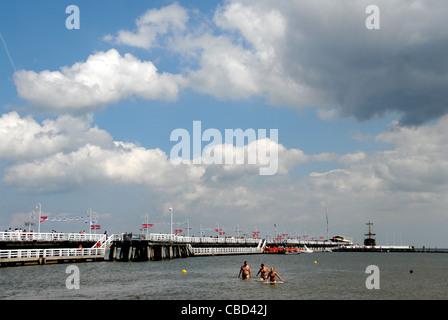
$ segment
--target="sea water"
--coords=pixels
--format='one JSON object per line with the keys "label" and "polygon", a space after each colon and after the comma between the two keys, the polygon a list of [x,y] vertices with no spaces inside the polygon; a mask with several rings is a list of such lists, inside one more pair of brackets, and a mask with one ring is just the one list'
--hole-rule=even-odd
{"label": "sea water", "polygon": [[[330,252],[294,255],[266,254],[196,257],[159,261],[135,262],[87,262],[75,264],[55,264],[4,268],[0,269],[0,299],[28,299],[107,300],[111,299],[128,300],[251,300],[262,301],[267,299],[274,300],[345,300],[360,299],[364,300],[415,299],[448,299],[448,253],[402,253]],[[282,284],[271,285],[257,280],[256,275],[262,263],[269,267],[273,267],[286,282]],[[66,282],[71,275],[66,272],[69,265],[76,265],[79,270],[79,289],[70,289]],[[378,267],[377,282],[378,288],[370,289],[366,283],[371,273],[365,271],[372,265]],[[245,259],[251,268],[253,278],[249,280],[242,280],[237,277]]]}

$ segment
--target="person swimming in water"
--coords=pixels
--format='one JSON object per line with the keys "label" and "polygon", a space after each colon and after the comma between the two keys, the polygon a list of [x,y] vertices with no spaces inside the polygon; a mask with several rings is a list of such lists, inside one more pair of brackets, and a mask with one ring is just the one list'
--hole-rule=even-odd
{"label": "person swimming in water", "polygon": [[267,280],[269,271],[269,268],[265,266],[263,265],[265,264],[261,264],[260,270],[258,272],[256,276],[261,273],[260,278],[260,280]]}
{"label": "person swimming in water", "polygon": [[266,281],[267,283],[269,279],[270,284],[271,283],[275,283],[277,282],[275,277],[278,277],[280,281],[284,281],[283,282],[285,281],[279,276],[277,272],[276,273],[274,267],[272,267],[271,270],[268,275],[268,280],[267,278]]}
{"label": "person swimming in water", "polygon": [[247,262],[248,261],[244,261],[244,265],[242,266],[241,267],[238,277],[238,279],[241,275],[242,273],[242,279],[245,280],[249,279],[251,276],[251,272],[250,267]]}

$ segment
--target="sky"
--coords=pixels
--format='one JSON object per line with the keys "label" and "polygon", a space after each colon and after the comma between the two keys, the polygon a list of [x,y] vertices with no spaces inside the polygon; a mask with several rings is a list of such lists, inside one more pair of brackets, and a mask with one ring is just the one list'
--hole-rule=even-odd
{"label": "sky", "polygon": [[[154,224],[149,232],[170,232],[170,207],[176,227],[185,235],[188,221],[191,235],[198,235],[202,227],[210,236],[218,226],[229,236],[258,232],[265,237],[279,233],[297,237],[322,238],[341,234],[361,244],[371,220],[378,244],[448,247],[446,232],[448,225],[448,62],[447,2],[442,0],[334,1],[299,0],[149,1],[133,0],[57,1],[5,0],[0,11],[0,229],[23,227],[38,203],[48,220],[41,223],[41,231],[77,232],[88,228],[83,217],[89,209],[97,214],[102,233],[140,232],[143,221]],[[257,134],[242,145],[225,139],[225,131],[239,129]],[[232,155],[247,154],[243,161],[205,162],[201,155],[223,156],[225,150]],[[248,160],[251,148],[270,151],[253,163]],[[268,161],[276,168],[273,174],[261,175]],[[189,133],[189,140],[171,137],[178,131]],[[190,147],[176,153],[181,142]],[[193,127],[200,122],[199,136]],[[365,10],[373,3],[375,11]]]}

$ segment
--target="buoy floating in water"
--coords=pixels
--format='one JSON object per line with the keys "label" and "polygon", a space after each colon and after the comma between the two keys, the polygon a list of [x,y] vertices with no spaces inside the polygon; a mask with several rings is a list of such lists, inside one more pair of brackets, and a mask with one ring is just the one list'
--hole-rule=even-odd
{"label": "buoy floating in water", "polygon": [[314,261],[314,264],[317,264],[317,261]]}
{"label": "buoy floating in water", "polygon": [[182,273],[185,274],[188,272],[184,269],[183,271],[182,269]]}

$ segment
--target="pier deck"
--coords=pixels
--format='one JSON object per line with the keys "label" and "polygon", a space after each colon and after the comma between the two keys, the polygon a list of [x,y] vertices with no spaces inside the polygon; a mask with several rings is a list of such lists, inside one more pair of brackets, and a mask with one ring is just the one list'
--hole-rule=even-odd
{"label": "pier deck", "polygon": [[13,266],[17,265],[40,264],[39,265],[56,262],[72,262],[95,261],[104,260],[104,249],[99,248],[93,249],[92,248],[86,249],[77,249],[72,248],[68,249],[36,249],[14,250],[0,250],[0,262],[1,266]]}
{"label": "pier deck", "polygon": [[415,248],[412,246],[344,246],[333,249],[333,251],[338,252],[415,252]]}
{"label": "pier deck", "polygon": [[171,234],[120,234],[116,235],[64,233],[32,233],[0,232],[0,266],[24,265],[33,263],[42,264],[54,262],[93,261],[103,260],[118,261],[141,261],[170,259],[209,255],[259,254],[264,253],[267,247],[295,248],[308,247],[314,252],[337,251],[412,251],[414,247],[381,247],[368,250],[364,247],[346,246],[327,240],[313,240],[307,241],[295,239],[272,239],[223,237],[219,238],[213,237],[188,237]]}
{"label": "pier deck", "polygon": [[30,233],[8,232],[2,232],[0,235],[0,266],[10,266],[34,264],[43,264],[57,262],[70,262],[95,261],[104,260],[105,253],[109,249],[114,238],[106,235],[67,233]]}

